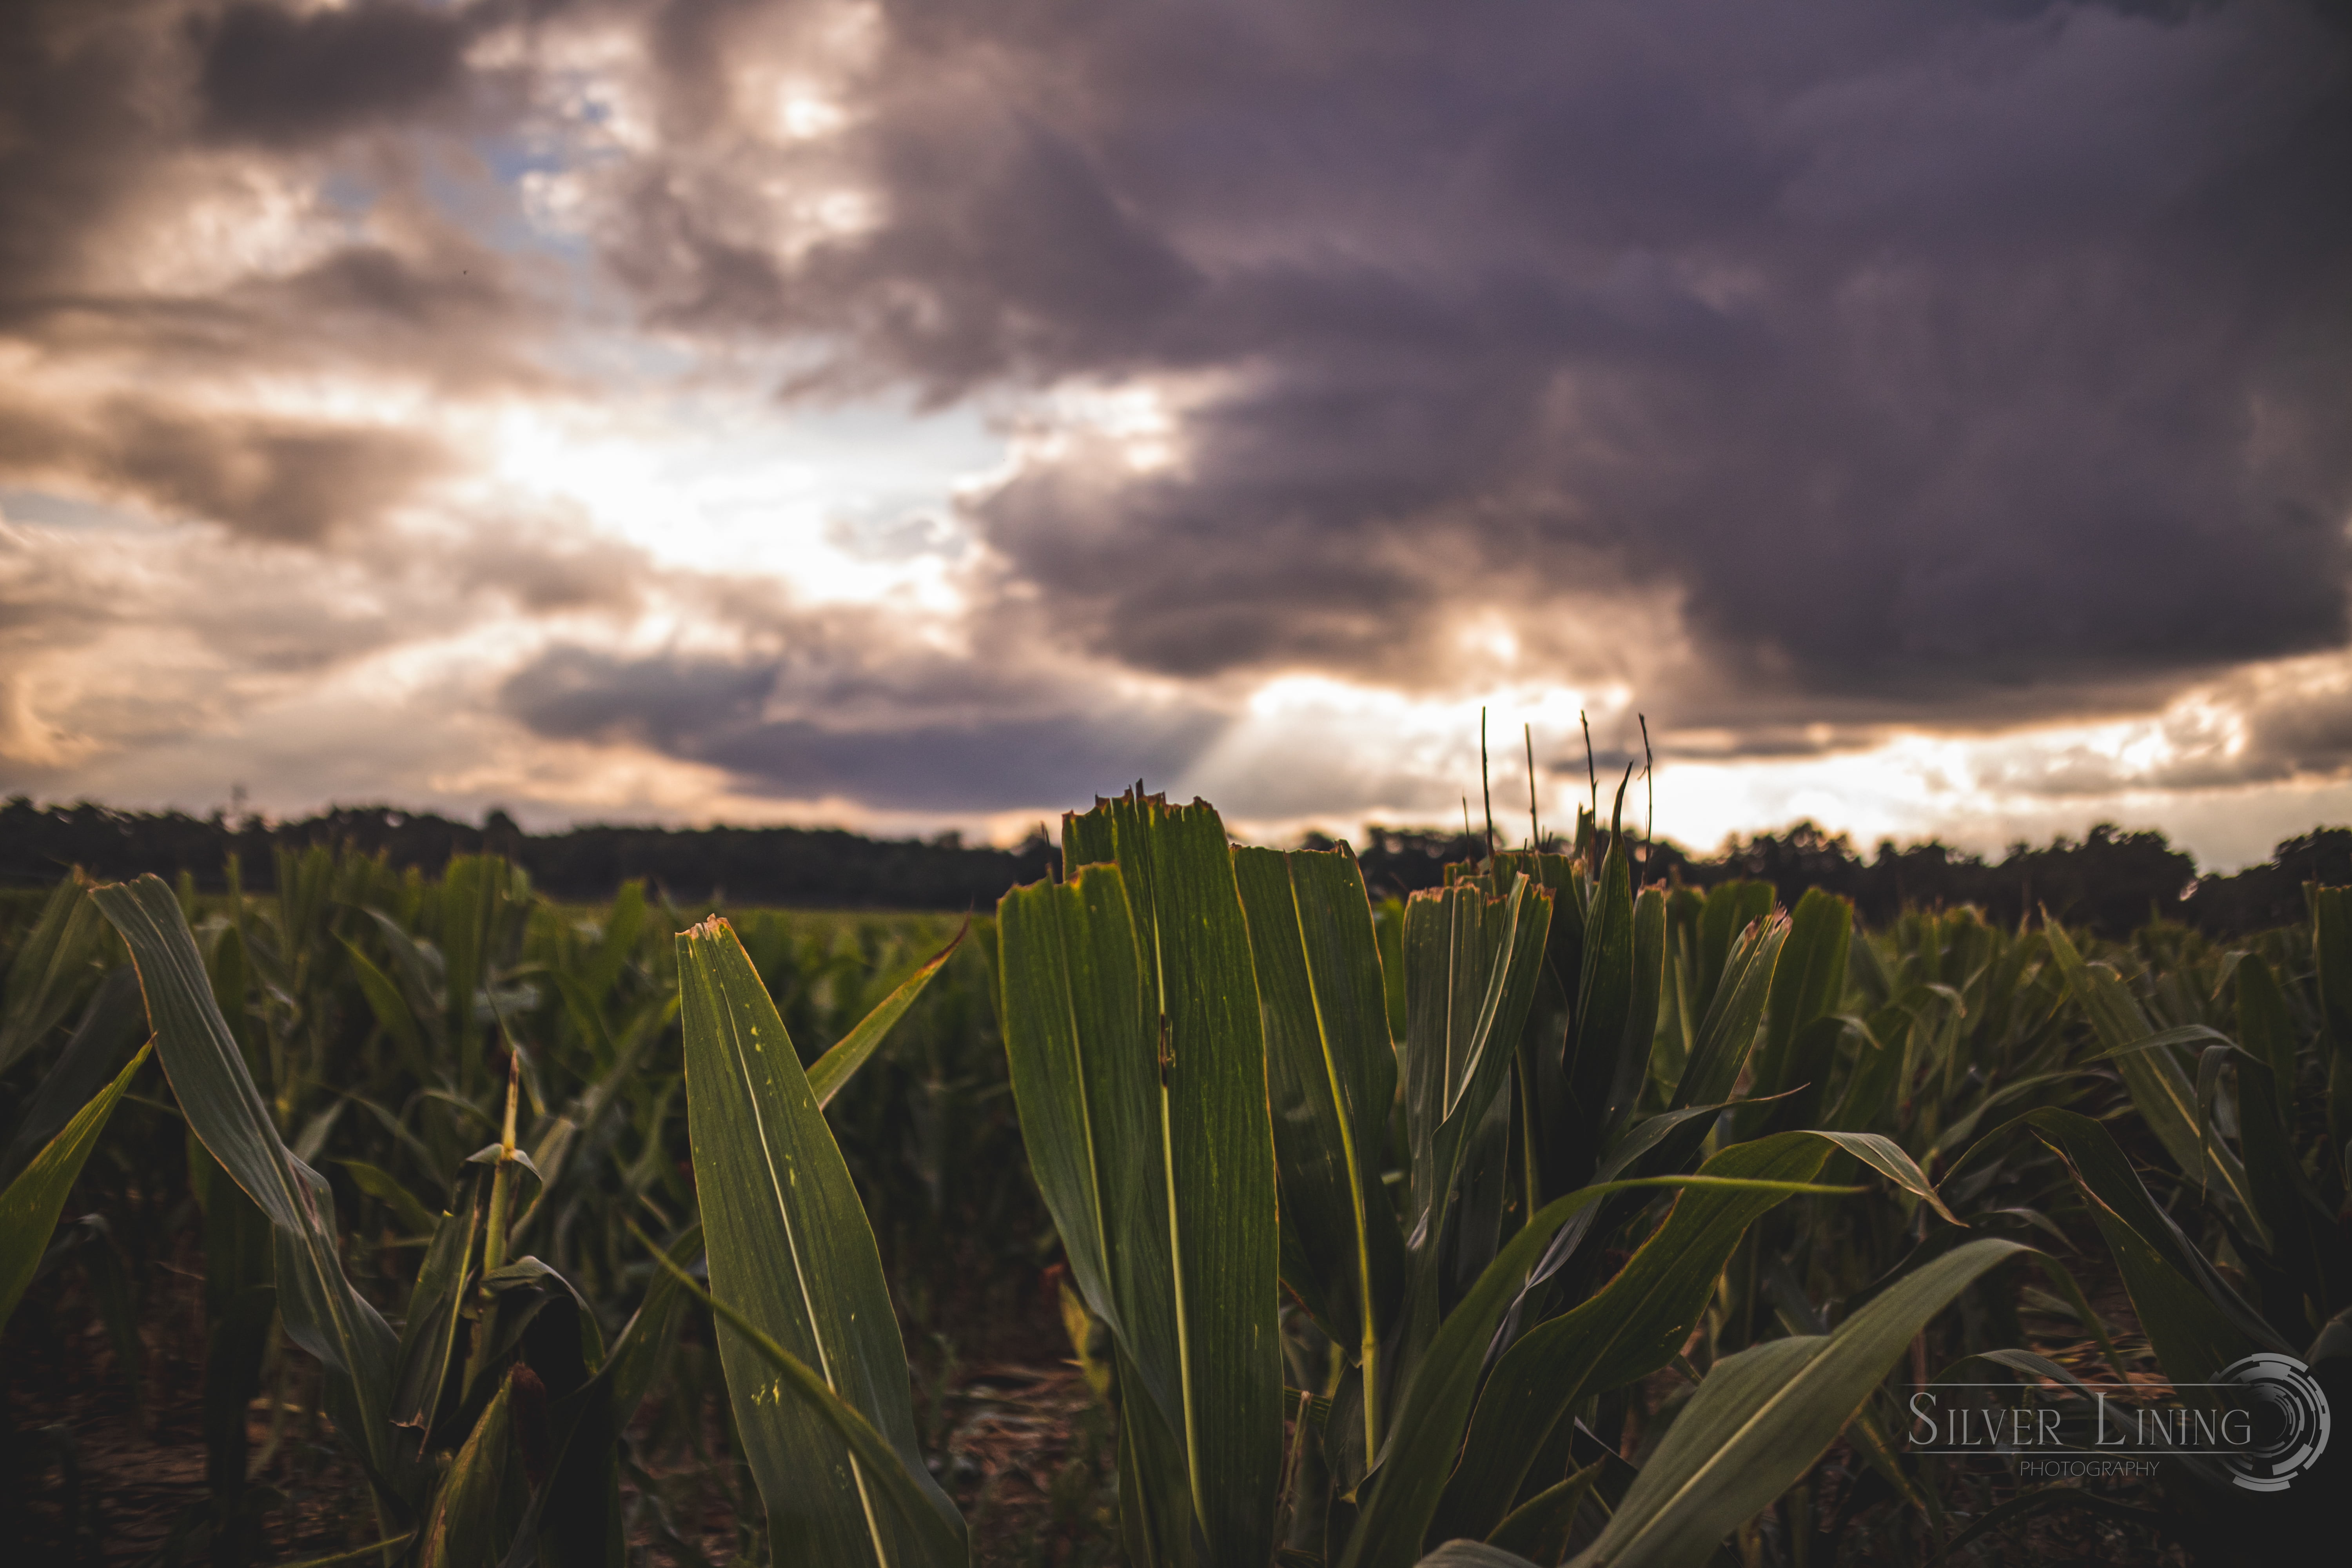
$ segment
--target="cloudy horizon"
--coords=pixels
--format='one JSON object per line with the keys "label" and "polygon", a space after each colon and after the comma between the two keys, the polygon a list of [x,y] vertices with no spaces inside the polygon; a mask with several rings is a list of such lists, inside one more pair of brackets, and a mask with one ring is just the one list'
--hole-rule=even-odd
{"label": "cloudy horizon", "polygon": [[1419,7],[580,0],[142,0],[105,8],[30,0],[0,16],[0,795],[297,815],[339,802],[568,821],[789,822],[1006,839],[1128,780],[1211,798],[1249,836],[1452,820],[1478,785],[1478,710],[1493,715],[1496,816],[1523,821],[1528,725],[1546,819],[1564,822],[1588,791],[1580,712],[1609,766],[1655,744],[1657,831],[1696,848],[1806,817],[1863,843],[1933,836],[1981,851],[2113,821],[2158,828],[2221,870],[2352,807],[2352,16],[2318,0],[1983,0],[1936,8],[1828,0],[1771,14],[1718,0]]}

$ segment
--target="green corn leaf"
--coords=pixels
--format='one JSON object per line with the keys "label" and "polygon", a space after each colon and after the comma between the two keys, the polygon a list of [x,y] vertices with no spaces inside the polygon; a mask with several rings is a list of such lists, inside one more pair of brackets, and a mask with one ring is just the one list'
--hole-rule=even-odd
{"label": "green corn leaf", "polygon": [[1220,818],[1204,803],[1179,808],[1132,794],[1064,820],[1065,862],[1089,868],[1058,888],[1020,889],[999,907],[1007,1048],[1032,1165],[1064,1235],[1080,1291],[1118,1338],[1129,1407],[1140,1389],[1160,1418],[1130,1422],[1136,1443],[1122,1442],[1123,1510],[1161,1550],[1186,1538],[1171,1498],[1184,1498],[1213,1568],[1268,1560],[1282,1465],[1283,1385],[1277,1328],[1279,1236],[1263,1019],[1231,849]]}
{"label": "green corn leaf", "polygon": [[152,1047],[143,1047],[112,1081],[82,1107],[0,1194],[0,1324],[5,1324],[33,1279],[67,1197],[116,1106],[148,1058]]}
{"label": "green corn leaf", "polygon": [[[1722,965],[1713,1001],[1700,1024],[1665,1112],[1644,1120],[1621,1137],[1595,1174],[1602,1179],[1631,1173],[1660,1173],[1688,1167],[1709,1132],[1712,1109],[1723,1107],[1753,1044],[1787,930],[1785,921],[1750,926],[1736,942]],[[1538,1281],[1546,1281],[1560,1271],[1595,1227],[1608,1232],[1624,1216],[1622,1205],[1612,1205],[1567,1228],[1535,1274]]]}
{"label": "green corn leaf", "polygon": [[340,938],[346,958],[373,1016],[403,1053],[419,1080],[429,1080],[433,1075],[433,1060],[415,1014],[394,980],[382,970],[350,938]]}
{"label": "green corn leaf", "polygon": [[372,907],[365,910],[383,941],[408,1000],[405,1009],[437,1051],[447,1041],[446,1022],[438,997],[446,988],[446,965],[438,948],[412,933],[392,916]]}
{"label": "green corn leaf", "polygon": [[1708,1374],[1631,1487],[1601,1535],[1570,1568],[1679,1568],[1704,1561],[1722,1539],[1805,1473],[1860,1409],[1924,1325],[1987,1269],[2030,1248],[2004,1240],[1984,1239],[1957,1248],[1897,1282],[1827,1335],[1773,1340],[1723,1360]]}
{"label": "green corn leaf", "polygon": [[680,1234],[663,1256],[677,1270],[660,1267],[649,1283],[644,1299],[614,1342],[598,1375],[610,1381],[615,1425],[625,1428],[643,1402],[677,1333],[686,1299],[677,1275],[701,1255],[704,1246],[701,1225],[695,1224]]}
{"label": "green corn leaf", "polygon": [[430,1237],[437,1227],[438,1217],[389,1173],[366,1162],[354,1159],[341,1159],[331,1162],[346,1170],[362,1191],[389,1205],[409,1236]]}
{"label": "green corn leaf", "polygon": [[1478,1392],[1478,1373],[1497,1326],[1554,1235],[1577,1211],[1594,1202],[1627,1191],[1686,1188],[1765,1197],[1769,1203],[1794,1193],[1841,1194],[1855,1190],[1790,1180],[1702,1174],[1636,1179],[1584,1187],[1545,1206],[1507,1243],[1443,1324],[1404,1384],[1381,1455],[1369,1500],[1342,1561],[1342,1568],[1398,1568],[1412,1563],[1437,1507]]}
{"label": "green corn leaf", "polygon": [[1811,1130],[1811,1135],[1826,1139],[1929,1205],[1949,1224],[1966,1228],[1966,1224],[1948,1207],[1935,1187],[1907,1152],[1892,1140],[1877,1134]]}
{"label": "green corn leaf", "polygon": [[1629,1025],[1637,1013],[1635,902],[1622,825],[1624,789],[1621,784],[1612,811],[1610,845],[1587,913],[1574,1007],[1563,1068],[1570,1115],[1588,1170],[1597,1149],[1613,1090],[1625,1076],[1620,1069],[1629,1046],[1646,1058],[1648,1036],[1634,1043]]}
{"label": "green corn leaf", "polygon": [[330,1189],[284,1142],[222,1015],[181,908],[167,884],[152,875],[96,889],[92,898],[127,942],[137,968],[158,1053],[190,1129],[276,1227],[278,1303],[289,1335],[327,1367],[325,1405],[339,1432],[365,1461],[375,1482],[400,1499],[413,1480],[408,1453],[396,1447],[390,1409],[397,1364],[397,1340],[376,1310],[353,1289],[342,1269]]}
{"label": "green corn leaf", "polygon": [[[1540,1198],[1571,1190],[1589,1177],[1589,1169],[1580,1169],[1580,1150],[1589,1164],[1591,1142],[1571,1116],[1563,1068],[1574,1016],[1574,989],[1583,964],[1583,868],[1565,854],[1504,850],[1486,862],[1486,874],[1495,887],[1507,887],[1515,874],[1524,873],[1553,894],[1552,911],[1536,988],[1515,1050],[1512,1129],[1522,1162],[1520,1187]],[[1392,993],[1402,1002],[1404,978],[1401,943],[1383,949],[1383,960],[1391,966]]]}
{"label": "green corn leaf", "polygon": [[2314,887],[2308,890],[2312,917],[2312,943],[2322,1016],[2321,1047],[2327,1071],[2327,1118],[2330,1141],[2339,1147],[2352,1136],[2352,889]]}
{"label": "green corn leaf", "polygon": [[[1460,1464],[1448,1485],[1435,1521],[1441,1537],[1487,1537],[1510,1509],[1530,1465],[1573,1407],[1587,1397],[1637,1380],[1670,1363],[1715,1291],[1717,1278],[1749,1225],[1790,1195],[1782,1185],[1713,1187],[1688,1192],[1609,1284],[1572,1310],[1528,1331],[1501,1357],[1480,1396]],[[1701,1167],[1704,1176],[1774,1184],[1811,1183],[1832,1152],[1822,1135],[1790,1131],[1725,1149]]]}
{"label": "green corn leaf", "polygon": [[1714,994],[1695,1036],[1695,1043],[1668,1107],[1669,1110],[1727,1100],[1754,1044],[1789,929],[1786,921],[1767,918],[1751,923],[1732,945],[1721,966]]}
{"label": "green corn leaf", "polygon": [[2107,965],[2085,963],[2062,927],[2050,923],[2045,933],[2051,953],[2075,1000],[2090,1018],[2105,1053],[2123,1079],[2134,1105],[2179,1169],[2200,1184],[2217,1187],[2233,1201],[2267,1250],[2272,1241],[2256,1208],[2240,1162],[2225,1144],[2204,1136],[2194,1089],[2171,1051],[2150,1038],[2157,1034],[2127,985]]}
{"label": "green corn leaf", "polygon": [[2063,1110],[2045,1109],[2027,1113],[2021,1120],[2063,1157],[2085,1195],[2093,1216],[2116,1261],[2144,1328],[2168,1375],[2179,1382],[2205,1383],[2224,1366],[2258,1349],[2290,1353],[2292,1349],[2228,1284],[2150,1197],[2106,1128],[2093,1120]]}
{"label": "green corn leaf", "polygon": [[1403,1252],[1392,1209],[1381,1184],[1381,1159],[1396,1076],[1377,943],[1360,873],[1349,853],[1240,848],[1233,853],[1265,1017],[1273,1128],[1283,1221],[1297,1237],[1300,1267],[1285,1274],[1351,1357],[1367,1368],[1366,1432],[1377,1447],[1380,1345],[1402,1290]]}
{"label": "green corn leaf", "polygon": [[582,970],[581,980],[592,1002],[602,1003],[617,982],[647,922],[648,912],[643,879],[632,879],[620,885],[605,915],[601,942]]}
{"label": "green corn leaf", "polygon": [[431,1238],[408,1300],[398,1352],[391,1419],[394,1426],[415,1430],[419,1453],[426,1445],[447,1376],[467,1293],[464,1289],[481,1232],[491,1167],[469,1160],[460,1168],[449,1207],[428,1230]]}
{"label": "green corn leaf", "polygon": [[144,1023],[135,973],[128,964],[110,972],[96,991],[64,1047],[42,1075],[39,1084],[0,1158],[0,1184],[14,1180],[30,1161],[104,1085],[120,1057],[140,1037]]}
{"label": "green corn leaf", "polygon": [[80,978],[100,957],[102,925],[85,893],[89,885],[77,869],[53,889],[34,926],[17,948],[7,976],[5,1003],[0,1003],[0,1072],[5,1071],[47,1036],[75,1004]]}
{"label": "green corn leaf", "polygon": [[820,1109],[827,1105],[873,1054],[891,1027],[902,1017],[938,973],[956,952],[971,928],[969,918],[948,944],[919,968],[807,1069],[807,1077]]}
{"label": "green corn leaf", "polygon": [[2249,1188],[2273,1239],[2273,1258],[2300,1290],[2326,1313],[2352,1297],[2352,1248],[2305,1172],[2292,1142],[2292,1097],[2295,1053],[2283,994],[2268,964],[2250,954],[2236,968],[2239,1026],[2247,1051],[2237,1062],[2241,1136]]}
{"label": "green corn leaf", "polygon": [[1763,1042],[1759,1048],[1753,1087],[1756,1097],[1798,1091],[1776,1110],[1760,1114],[1752,1126],[1806,1127],[1815,1124],[1826,1099],[1827,1080],[1842,1026],[1835,1020],[1847,984],[1853,910],[1849,900],[1812,888],[1801,898],[1790,918],[1790,933],[1769,988]]}
{"label": "green corn leaf", "polygon": [[1593,1491],[1603,1471],[1603,1463],[1595,1460],[1535,1495],[1507,1516],[1487,1538],[1486,1545],[1524,1553],[1542,1562],[1557,1563],[1563,1555],[1579,1510]]}
{"label": "green corn leaf", "polygon": [[[705,1304],[753,1358],[776,1375],[764,1383],[761,1397],[775,1402],[789,1400],[811,1414],[842,1447],[846,1458],[871,1484],[877,1530],[885,1517],[906,1547],[904,1554],[883,1559],[887,1563],[962,1563],[969,1558],[963,1524],[919,1459],[911,1463],[898,1443],[884,1436],[860,1410],[842,1398],[821,1373],[783,1348],[747,1315],[700,1288],[677,1261],[655,1248],[655,1260],[686,1294]],[[774,1542],[784,1560],[814,1563],[845,1561],[803,1555],[805,1542],[779,1532]]]}
{"label": "green corn leaf", "polygon": [[[1858,1049],[1826,1120],[1828,1126],[1853,1131],[1892,1126],[1903,1091],[1903,1078],[1910,1034],[1922,1026],[1905,1008],[1889,1005],[1865,1019],[1846,1017],[1845,1026],[1857,1038]],[[1854,949],[1858,952],[1869,950],[1866,942]]]}
{"label": "green corn leaf", "polygon": [[1603,1148],[1632,1116],[1646,1078],[1664,1001],[1668,943],[1667,897],[1661,888],[1644,889],[1635,900],[1633,1003],[1628,1012],[1617,1077],[1612,1084],[1601,1137]]}
{"label": "green corn leaf", "polygon": [[1011,1078],[1033,1175],[1055,1223],[1080,1295],[1113,1334],[1118,1386],[1124,1394],[1119,1448],[1121,1525],[1133,1562],[1183,1561],[1192,1539],[1191,1486],[1181,1437],[1183,1373],[1176,1305],[1174,1235],[1167,1219],[1171,1187],[1160,1110],[1159,1036],[1146,995],[1141,952],[1118,865],[1097,860],[1066,883],[1043,882],[1006,893],[998,910],[1003,1024]]}
{"label": "green corn leaf", "polygon": [[2230,1043],[2227,1037],[2207,1025],[2189,1024],[2165,1028],[2137,1038],[2126,1045],[2102,1051],[2095,1059],[2105,1060],[2120,1058],[2134,1053],[2153,1050],[2180,1045],[2204,1045],[2213,1043]]}
{"label": "green corn leaf", "polygon": [[[2296,1078],[2297,1056],[2293,1026],[2284,994],[2272,967],[2258,955],[2246,954],[2235,967],[2233,975],[2239,1037],[2245,1048],[2268,1068],[2274,1086],[2282,1096],[2291,1099]],[[2275,1124],[2280,1131],[2287,1131],[2287,1123],[2283,1113]]]}
{"label": "green corn leaf", "polygon": [[427,1514],[418,1552],[420,1568],[494,1568],[501,1555],[495,1543],[500,1538],[500,1513],[520,1511],[509,1500],[517,1489],[509,1473],[514,1447],[513,1409],[516,1371],[508,1373],[457,1452]]}
{"label": "green corn leaf", "polygon": [[[719,1347],[745,1454],[769,1510],[775,1547],[795,1563],[901,1568],[963,1561],[961,1519],[924,1470],[914,1428],[905,1354],[872,1232],[780,1016],[731,927],[716,918],[678,935],[690,1142],[714,1297],[730,1310]],[[846,1403],[910,1472],[938,1528],[917,1529],[885,1505],[880,1491],[896,1483],[875,1473],[876,1457],[807,1398],[792,1373],[779,1381],[765,1350],[743,1331],[747,1323],[775,1342],[837,1403]]]}
{"label": "green corn leaf", "polygon": [[1776,894],[1771,883],[1754,880],[1732,880],[1718,884],[1706,893],[1696,918],[1696,981],[1691,1000],[1701,1016],[1711,1009],[1743,933],[1769,921]]}
{"label": "green corn leaf", "polygon": [[1474,1142],[1497,1145],[1505,1129],[1491,1121],[1541,974],[1554,895],[1520,873],[1497,895],[1487,878],[1465,878],[1443,889],[1415,893],[1407,904],[1404,937],[1408,1022],[1401,1065],[1412,1181],[1407,1212],[1408,1296],[1391,1382],[1407,1376],[1437,1330],[1448,1266],[1447,1231],[1474,1222],[1489,1237],[1501,1203],[1500,1183],[1486,1185],[1481,1213],[1452,1201],[1457,1185],[1474,1167]]}
{"label": "green corn leaf", "polygon": [[440,891],[442,954],[446,983],[445,998],[447,1037],[456,1047],[459,1093],[470,1096],[478,1090],[484,1060],[478,1048],[478,997],[491,985],[491,953],[499,906],[503,901],[509,866],[502,857],[477,855],[454,857],[446,868]]}
{"label": "green corn leaf", "polygon": [[[1073,1275],[1091,1311],[1131,1342],[1172,1331],[1172,1310],[1130,1324],[1125,1289],[1115,1289],[1108,1262],[1110,1225],[1147,1210],[1154,1193],[1141,1153],[1156,1138],[1154,1028],[1146,1016],[1139,954],[1118,867],[1089,867],[1066,882],[1044,881],[1006,893],[997,910],[1003,1021],[1009,1072],[1033,1174],[1060,1235]],[[1160,1239],[1158,1228],[1121,1237],[1128,1255]],[[1160,1306],[1164,1292],[1144,1292],[1142,1307]]]}

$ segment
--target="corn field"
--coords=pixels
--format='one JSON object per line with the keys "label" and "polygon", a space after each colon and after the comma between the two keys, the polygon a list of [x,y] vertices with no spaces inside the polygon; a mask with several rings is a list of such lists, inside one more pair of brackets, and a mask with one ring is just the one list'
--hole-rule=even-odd
{"label": "corn field", "polygon": [[[2179,1413],[2248,1356],[2290,1356],[2352,1411],[2352,891],[2312,888],[2307,921],[2224,947],[2158,924],[2123,942],[1927,910],[1870,931],[1825,892],[1780,910],[1769,883],[1642,887],[1617,819],[1449,868],[1444,888],[1374,904],[1349,850],[1237,847],[1213,808],[1131,794],[1064,820],[1064,869],[974,921],[656,908],[635,885],[599,910],[549,901],[502,859],[461,858],[431,880],[357,854],[286,856],[268,897],[72,879],[0,914],[0,1312],[6,1320],[5,1526],[53,1562],[788,1564],[1644,1565],[2331,1560],[2343,1552],[2345,1444],[2283,1489],[2237,1486],[2213,1456],[2184,1451],[2112,1480],[2050,1479],[1916,1440],[1919,1397],[1990,1388],[2074,1455],[2095,1455],[2118,1412]],[[84,1449],[94,1400],[190,1466],[178,1491],[126,1530]]]}

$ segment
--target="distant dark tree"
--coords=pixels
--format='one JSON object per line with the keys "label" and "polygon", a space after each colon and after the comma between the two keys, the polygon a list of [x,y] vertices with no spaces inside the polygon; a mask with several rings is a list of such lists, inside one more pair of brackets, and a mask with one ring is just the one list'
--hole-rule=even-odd
{"label": "distant dark tree", "polygon": [[1867,864],[1855,853],[1850,839],[1804,820],[1782,834],[1731,839],[1717,857],[1680,867],[1680,880],[1701,888],[1732,878],[1770,880],[1782,904],[1791,906],[1811,887],[1851,898],[1866,924],[1885,924],[1906,908],[1949,908],[1969,903],[2006,924],[2047,910],[2053,916],[2114,936],[2124,936],[2150,919],[2180,919],[2183,895],[2196,878],[2193,858],[2172,848],[2159,832],[2125,833],[2112,825],[2095,826],[2080,844],[2060,837],[2044,849],[2015,844],[1997,865],[1935,841],[1901,847],[1883,840]]}
{"label": "distant dark tree", "polygon": [[849,908],[989,909],[1008,888],[1048,876],[1059,857],[1042,828],[1016,848],[968,847],[950,835],[931,842],[872,839],[839,829],[585,826],[549,835],[526,835],[509,813],[493,809],[479,829],[445,817],[383,806],[337,807],[311,817],[269,825],[258,817],[123,812],[86,803],[43,807],[19,796],[0,806],[0,885],[46,885],[75,865],[105,880],[152,871],[173,878],[185,871],[205,890],[219,891],[232,857],[251,891],[274,889],[274,851],[325,845],[382,854],[394,866],[437,870],[455,855],[490,852],[515,858],[541,889],[557,897],[584,900],[607,899],[623,881],[642,877],[681,904],[717,900]]}
{"label": "distant dark tree", "polygon": [[[1483,858],[1486,848],[1481,836],[1440,829],[1393,828],[1368,825],[1361,842],[1354,846],[1369,895],[1377,900],[1443,885],[1444,865]],[[1326,849],[1334,847],[1338,841],[1318,833],[1309,833],[1302,842],[1305,847]]]}
{"label": "distant dark tree", "polygon": [[[1007,889],[1053,874],[1060,858],[1043,826],[1013,848],[968,846],[951,830],[926,841],[870,838],[841,829],[594,826],[530,835],[503,809],[491,809],[480,826],[387,806],[340,806],[298,820],[121,811],[89,803],[42,806],[21,795],[0,805],[0,886],[47,885],[74,865],[107,880],[153,871],[218,891],[233,858],[249,890],[273,889],[276,852],[327,844],[384,856],[395,867],[438,870],[455,855],[490,852],[510,856],[551,896],[587,902],[608,898],[622,882],[642,877],[681,905],[717,901],[859,908],[990,910]],[[1848,839],[1805,820],[1781,833],[1731,839],[1714,858],[1696,857],[1666,840],[1629,842],[1643,880],[1705,887],[1732,878],[1769,879],[1786,906],[1814,886],[1852,899],[1864,922],[1881,926],[1906,909],[1973,905],[2004,924],[2048,914],[2116,937],[2153,920],[2184,920],[2215,936],[2232,936],[2304,919],[2305,882],[2352,885],[2352,827],[2323,827],[2278,844],[2270,863],[2198,880],[2194,860],[2158,834],[2098,825],[2078,843],[2061,837],[2043,848],[2016,843],[1996,864],[1934,841],[1900,847],[1885,840],[1865,862]],[[1370,826],[1355,847],[1369,891],[1376,900],[1442,885],[1445,865],[1483,856],[1483,836],[1445,829]],[[1330,849],[1339,840],[1310,832],[1306,847]]]}
{"label": "distant dark tree", "polygon": [[1792,908],[1806,889],[1817,887],[1855,900],[1862,895],[1864,868],[1845,834],[1832,836],[1809,820],[1799,822],[1781,836],[1766,834],[1728,841],[1723,853],[1712,862],[1686,863],[1682,880],[1700,887],[1732,879],[1763,879],[1774,883],[1780,903]]}
{"label": "distant dark tree", "polygon": [[2122,936],[2152,920],[2179,920],[2184,898],[2196,879],[2195,860],[2186,853],[2173,849],[2160,832],[2126,833],[2109,823],[2094,826],[2079,845],[2061,837],[2041,851],[2016,845],[1998,868],[1995,882],[1981,900],[1989,916],[2010,921],[2036,912],[2113,936]]}
{"label": "distant dark tree", "polygon": [[2251,866],[2231,876],[2210,876],[2201,879],[2187,901],[2188,920],[2215,936],[2239,935],[2299,921],[2306,916],[2305,884],[2315,881],[2330,886],[2352,885],[2352,827],[2323,827],[2276,844],[2271,862]]}

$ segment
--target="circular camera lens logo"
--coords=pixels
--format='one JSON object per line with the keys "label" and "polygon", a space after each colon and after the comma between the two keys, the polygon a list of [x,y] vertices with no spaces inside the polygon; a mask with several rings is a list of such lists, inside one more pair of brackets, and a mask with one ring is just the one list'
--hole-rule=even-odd
{"label": "circular camera lens logo", "polygon": [[2222,1371],[2215,1381],[2234,1390],[2230,1402],[2251,1415],[2251,1442],[2223,1460],[2238,1487],[2259,1491],[2281,1491],[2319,1458],[2328,1444],[2331,1413],[2326,1395],[2301,1362],[2279,1353],[2257,1353],[2242,1359]]}

